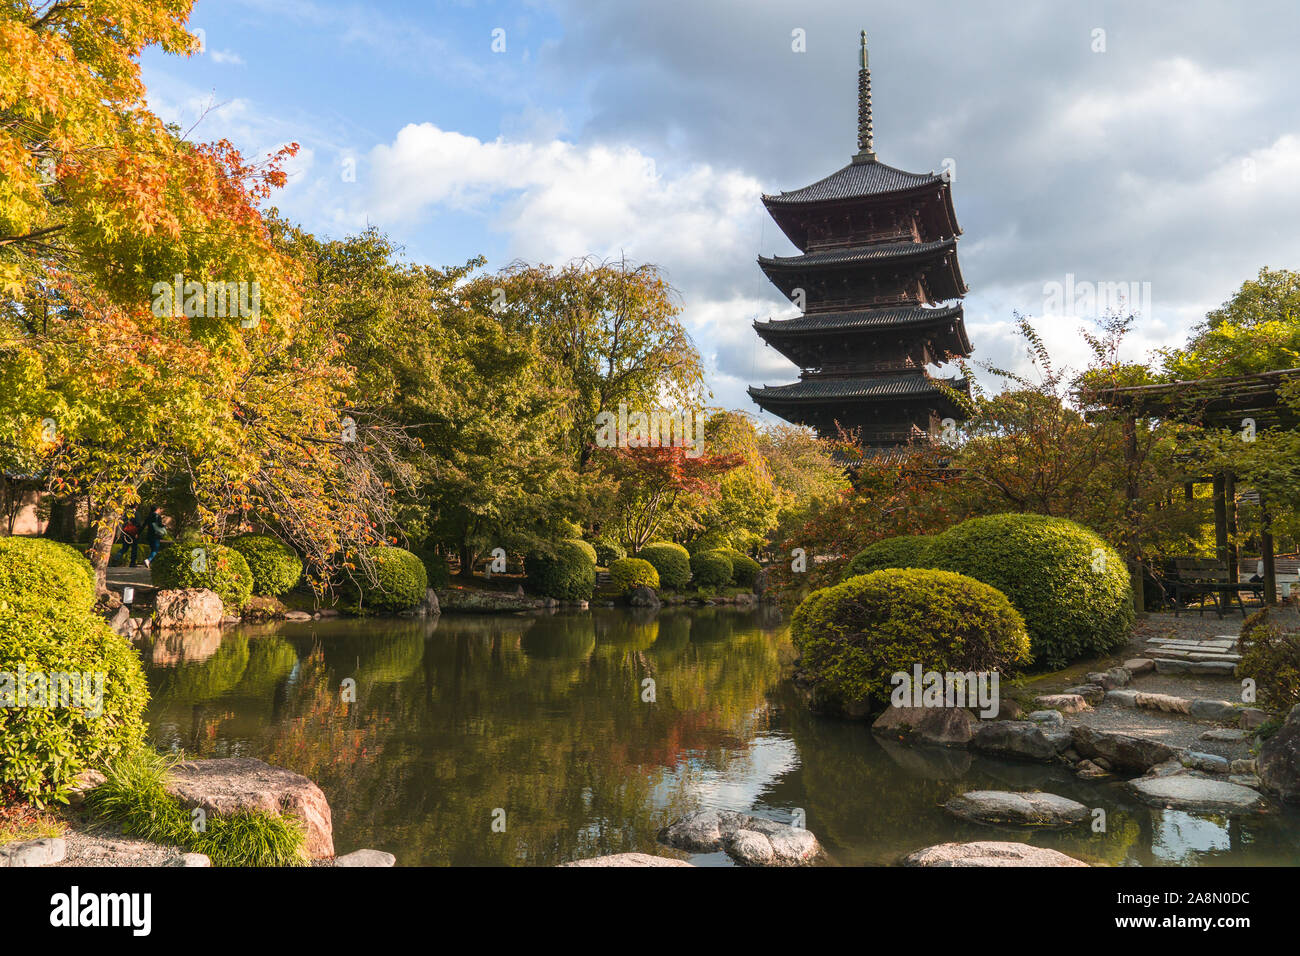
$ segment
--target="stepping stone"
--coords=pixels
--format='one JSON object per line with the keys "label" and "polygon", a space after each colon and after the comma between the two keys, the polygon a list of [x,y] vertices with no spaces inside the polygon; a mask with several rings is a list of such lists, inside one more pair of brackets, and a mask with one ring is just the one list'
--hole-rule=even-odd
{"label": "stepping stone", "polygon": [[1228,661],[1217,661],[1199,662],[1173,659],[1168,657],[1160,657],[1155,659],[1156,671],[1160,674],[1222,675],[1232,675],[1235,671],[1235,663]]}
{"label": "stepping stone", "polygon": [[1247,707],[1240,710],[1240,725],[1243,729],[1248,731],[1256,729],[1268,721],[1269,717],[1267,712],[1258,708]]}
{"label": "stepping stone", "polygon": [[1082,867],[1088,864],[1051,849],[1013,842],[977,841],[966,843],[949,843],[932,846],[914,852],[903,858],[902,865],[912,867]]}
{"label": "stepping stone", "polygon": [[1227,728],[1215,728],[1206,731],[1200,735],[1200,739],[1204,740],[1220,742],[1235,742],[1243,740],[1246,736],[1245,732],[1239,729]]}
{"label": "stepping stone", "polygon": [[1234,774],[1256,774],[1256,763],[1254,759],[1250,758],[1244,758],[1242,759],[1234,759],[1230,765],[1230,771]]}
{"label": "stepping stone", "polygon": [[1170,695],[1140,692],[1136,694],[1135,703],[1138,708],[1155,710],[1168,713],[1177,713],[1186,714],[1190,713],[1191,700]]}
{"label": "stepping stone", "polygon": [[565,867],[691,867],[695,865],[683,860],[632,852],[584,859],[561,864]]}
{"label": "stepping stone", "polygon": [[338,867],[356,868],[361,867],[391,867],[395,865],[396,859],[393,854],[372,849],[361,849],[335,858],[334,865]]}
{"label": "stepping stone", "polygon": [[1260,778],[1251,772],[1250,774],[1234,774],[1229,776],[1229,781],[1234,784],[1255,789],[1258,789],[1261,785]]}
{"label": "stepping stone", "polygon": [[1137,700],[1140,692],[1130,689],[1119,689],[1106,692],[1106,699],[1122,707],[1129,708],[1134,708],[1138,707]]}
{"label": "stepping stone", "polygon": [[1064,719],[1060,711],[1054,710],[1039,710],[1031,712],[1027,715],[1027,719],[1041,725],[1057,727],[1064,725]]}
{"label": "stepping stone", "polygon": [[740,863],[751,865],[797,866],[812,863],[822,852],[819,843],[810,831],[779,822],[734,811],[701,809],[693,812],[660,831],[658,835],[659,841],[675,848],[698,852],[724,850]]}
{"label": "stepping stone", "polygon": [[1139,799],[1151,805],[1175,809],[1235,813],[1256,811],[1264,801],[1259,793],[1242,785],[1220,780],[1207,779],[1186,774],[1162,777],[1147,777],[1132,781],[1128,785]]}
{"label": "stepping stone", "polygon": [[1090,683],[1067,688],[1062,693],[1068,695],[1077,695],[1083,698],[1090,706],[1101,702],[1104,698],[1106,689],[1102,686],[1097,684]]}
{"label": "stepping stone", "polygon": [[1193,751],[1188,751],[1181,756],[1181,763],[1186,767],[1211,773],[1229,773],[1229,759],[1217,755]]}
{"label": "stepping stone", "polygon": [[1123,667],[1130,672],[1131,675],[1135,676],[1153,671],[1155,667],[1153,660],[1146,658],[1134,658],[1124,662]]}
{"label": "stepping stone", "polygon": [[1062,693],[1064,694],[1046,695],[1037,697],[1034,702],[1041,709],[1049,709],[1058,710],[1063,713],[1074,713],[1088,710],[1089,706],[1083,696],[1075,693]]}
{"label": "stepping stone", "polygon": [[61,838],[42,838],[33,840],[7,844],[0,848],[0,867],[41,867],[56,864],[62,861],[66,855],[66,842]]}
{"label": "stepping stone", "polygon": [[1221,700],[1205,699],[1198,698],[1190,701],[1190,714],[1200,719],[1229,722],[1235,722],[1239,719],[1238,710],[1231,702]]}
{"label": "stepping stone", "polygon": [[1089,811],[1083,804],[1054,794],[1037,792],[971,791],[949,800],[944,806],[945,810],[959,818],[986,825],[1008,825],[1034,827],[1068,827],[1088,819]]}

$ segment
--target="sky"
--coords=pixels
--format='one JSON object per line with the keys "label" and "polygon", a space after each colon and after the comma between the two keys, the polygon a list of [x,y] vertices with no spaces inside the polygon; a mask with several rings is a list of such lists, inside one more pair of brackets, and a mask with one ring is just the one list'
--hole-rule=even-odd
{"label": "sky", "polygon": [[1088,358],[1083,336],[1111,296],[1139,313],[1125,355],[1136,360],[1184,343],[1191,328],[1263,267],[1300,269],[1300,103],[1294,94],[1300,5],[1290,2],[1181,0],[1164,2],[911,0],[907,3],[740,0],[529,0],[525,2],[284,0],[197,0],[189,28],[202,31],[203,51],[185,59],[147,50],[141,61],[152,108],[199,140],[229,139],[250,157],[296,141],[301,148],[273,205],[321,237],[340,238],[375,225],[413,261],[445,267],[484,255],[490,270],[517,259],[558,264],[586,255],[659,264],[679,296],[683,319],[704,359],[715,405],[757,413],[745,386],[793,382],[798,370],[757,338],[752,321],[798,314],[759,271],[756,256],[796,252],[765,212],[760,195],[804,187],[843,166],[855,151],[858,31],[869,34],[877,157],[914,173],[951,168],[973,362],[983,388],[996,392],[1004,382],[981,365],[1033,374],[1013,316],[1028,316],[1060,366],[1081,367]]}

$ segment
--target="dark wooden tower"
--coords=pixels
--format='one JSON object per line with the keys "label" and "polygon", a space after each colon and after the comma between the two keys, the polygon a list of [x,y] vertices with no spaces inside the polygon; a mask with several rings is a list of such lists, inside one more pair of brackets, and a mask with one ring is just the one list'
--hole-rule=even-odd
{"label": "dark wooden tower", "polygon": [[847,166],[808,187],[761,198],[771,217],[803,254],[786,257],[759,257],[758,263],[771,282],[805,311],[799,318],[753,323],[761,338],[803,369],[797,383],[748,390],[759,407],[791,422],[808,425],[824,436],[836,435],[836,426],[859,430],[863,444],[882,449],[934,438],[946,417],[959,421],[966,416],[949,389],[969,393],[965,378],[934,379],[925,366],[971,355],[960,299],[967,291],[957,261],[958,228],[947,175],[909,173],[879,162],[874,152],[866,33],[862,31],[859,79],[858,151]]}

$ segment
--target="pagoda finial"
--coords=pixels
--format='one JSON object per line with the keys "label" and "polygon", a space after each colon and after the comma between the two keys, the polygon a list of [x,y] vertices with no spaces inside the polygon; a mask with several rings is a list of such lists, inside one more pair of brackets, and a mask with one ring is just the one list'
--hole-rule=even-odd
{"label": "pagoda finial", "polygon": [[874,151],[869,63],[867,47],[867,31],[862,30],[860,36],[860,64],[858,84],[858,151],[853,160],[860,162],[874,161],[875,157]]}

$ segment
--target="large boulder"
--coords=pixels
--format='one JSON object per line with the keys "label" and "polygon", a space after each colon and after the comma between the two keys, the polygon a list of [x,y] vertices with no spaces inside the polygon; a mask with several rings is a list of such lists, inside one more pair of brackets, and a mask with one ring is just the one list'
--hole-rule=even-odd
{"label": "large boulder", "polygon": [[154,624],[163,629],[185,629],[220,626],[225,613],[221,599],[213,590],[197,588],[186,588],[171,590],[160,590],[155,594]]}
{"label": "large boulder", "polygon": [[946,746],[965,747],[972,738],[975,721],[967,709],[954,707],[898,707],[890,706],[873,722],[872,731],[877,734],[910,742]]}
{"label": "large boulder", "polygon": [[1099,731],[1085,725],[1076,725],[1072,731],[1074,749],[1082,756],[1090,759],[1103,758],[1113,769],[1134,771],[1141,773],[1176,756],[1175,750],[1162,742],[1116,733]]}
{"label": "large boulder", "polygon": [[1051,761],[1070,745],[1070,736],[1068,732],[1050,730],[1030,721],[988,721],[980,723],[976,728],[969,746],[980,752],[1002,757],[1043,761]]}
{"label": "large boulder", "polygon": [[786,866],[805,865],[814,862],[821,853],[821,846],[810,831],[774,821],[733,811],[717,810],[697,810],[660,831],[658,839],[669,846],[695,852],[711,852],[722,849],[738,862],[748,865]]}
{"label": "large boulder", "polygon": [[207,814],[228,814],[243,810],[258,810],[273,813],[289,813],[301,820],[306,833],[305,850],[312,860],[334,856],[331,811],[324,794],[316,784],[304,776],[251,758],[219,758],[208,760],[180,762],[172,770],[166,789],[184,805],[191,808],[202,808]]}
{"label": "large boulder", "polygon": [[1140,800],[1151,805],[1182,810],[1222,812],[1250,812],[1259,808],[1263,798],[1255,790],[1233,783],[1187,774],[1176,774],[1162,777],[1146,777],[1132,781],[1128,785]]}
{"label": "large boulder", "polygon": [[1256,761],[1256,772],[1265,790],[1275,794],[1285,802],[1300,803],[1300,705],[1296,705],[1290,712],[1282,727],[1263,743]]}
{"label": "large boulder", "polygon": [[660,608],[662,603],[653,588],[643,585],[635,588],[628,595],[628,604],[633,607],[650,608]]}
{"label": "large boulder", "polygon": [[1082,867],[1088,864],[1054,850],[1012,842],[978,841],[966,843],[949,843],[932,846],[913,852],[903,859],[903,866],[926,867]]}
{"label": "large boulder", "polygon": [[1008,825],[1032,827],[1065,827],[1077,824],[1088,818],[1090,810],[1082,804],[1054,794],[1037,792],[970,791],[948,801],[944,806],[945,810],[960,818],[987,825]]}

